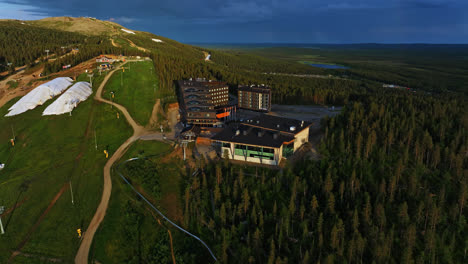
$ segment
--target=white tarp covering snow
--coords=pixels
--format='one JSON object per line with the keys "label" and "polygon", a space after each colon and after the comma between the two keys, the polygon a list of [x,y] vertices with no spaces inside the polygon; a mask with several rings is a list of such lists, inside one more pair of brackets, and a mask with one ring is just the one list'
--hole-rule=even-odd
{"label": "white tarp covering snow", "polygon": [[86,100],[92,93],[92,88],[88,82],[79,82],[75,84],[44,110],[43,115],[59,115],[70,112],[81,102]]}
{"label": "white tarp covering snow", "polygon": [[152,38],[152,41],[157,42],[164,42],[162,40],[158,39]]}
{"label": "white tarp covering snow", "polygon": [[35,108],[36,106],[44,104],[48,100],[60,94],[65,90],[71,85],[73,80],[68,77],[60,77],[53,80],[43,84],[37,87],[24,96],[12,106],[9,109],[10,112],[4,116],[14,116]]}
{"label": "white tarp covering snow", "polygon": [[0,169],[4,169],[5,165],[6,164],[0,164]]}
{"label": "white tarp covering snow", "polygon": [[122,28],[121,30],[127,33],[131,34],[135,34],[135,32],[128,30]]}

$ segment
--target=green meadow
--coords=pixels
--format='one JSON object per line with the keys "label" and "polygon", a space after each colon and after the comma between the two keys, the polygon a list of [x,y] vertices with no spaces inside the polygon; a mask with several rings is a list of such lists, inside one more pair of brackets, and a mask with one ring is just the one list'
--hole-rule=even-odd
{"label": "green meadow", "polygon": [[[124,65],[125,71],[120,70],[114,73],[108,82],[102,94],[104,98],[111,100],[127,108],[130,114],[138,124],[145,126],[148,122],[151,116],[152,110],[155,103],[156,94],[156,90],[158,90],[158,79],[154,71],[154,67],[152,61],[144,61],[140,62],[130,62]],[[114,97],[113,99],[110,92],[114,92]]]}
{"label": "green meadow", "polygon": [[[117,109],[93,100],[94,94],[84,102],[80,103],[71,115],[49,116],[42,116],[42,111],[56,99],[50,100],[43,105],[15,117],[4,117],[9,107],[20,98],[12,100],[0,109],[0,163],[6,163],[6,168],[0,171],[0,205],[4,205],[9,212],[1,217],[7,232],[0,239],[0,263],[5,263],[14,251],[25,241],[21,252],[34,257],[18,256],[13,263],[31,263],[41,257],[59,258],[68,264],[72,261],[80,242],[75,229],[79,228],[85,230],[95,211],[101,197],[103,178],[103,168],[107,160],[103,152],[106,148],[111,155],[133,132],[124,118],[116,119]],[[62,188],[64,190],[48,212],[44,213]],[[102,81],[104,75],[95,77],[93,91]],[[15,133],[16,143],[13,148],[9,142]],[[73,192],[73,204],[70,186]]]}

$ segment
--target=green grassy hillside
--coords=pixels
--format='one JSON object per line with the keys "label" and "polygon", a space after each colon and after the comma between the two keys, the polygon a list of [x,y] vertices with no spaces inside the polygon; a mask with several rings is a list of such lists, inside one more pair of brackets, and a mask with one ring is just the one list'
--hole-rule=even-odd
{"label": "green grassy hillside", "polygon": [[[159,90],[158,80],[155,75],[153,65],[151,61],[144,61],[142,62],[127,63],[125,66],[125,72],[121,71],[116,72],[110,79],[105,87],[103,94],[106,99],[110,99],[127,108],[127,109],[136,122],[144,126],[149,122],[152,112],[152,110],[156,100],[156,91]],[[115,94],[113,99],[111,95],[112,91]]]}
{"label": "green grassy hillside", "polygon": [[[10,118],[3,117],[9,108],[17,99],[10,102],[0,109],[0,127],[5,128],[0,130],[0,161],[7,165],[0,173],[0,204],[5,206],[10,212],[2,217],[7,232],[0,240],[0,262],[5,263],[13,251],[18,249],[23,241],[27,241],[21,251],[28,254],[57,257],[67,262],[71,262],[79,244],[76,232],[77,227],[85,229],[94,213],[101,195],[103,167],[106,161],[103,150],[108,149],[111,155],[131,134],[131,130],[125,119],[116,119],[116,109],[92,100],[93,94],[88,100],[82,103],[72,112],[72,116],[66,115],[46,117],[41,116],[42,111],[55,100],[50,100],[44,105],[20,115]],[[66,188],[51,210],[44,213],[61,188]],[[17,141],[13,148],[9,143],[12,133],[13,128]],[[95,86],[99,85],[104,75],[94,79]],[[70,181],[73,189],[74,204],[71,203]],[[45,216],[40,222],[41,215]],[[94,148],[97,141],[97,150]]]}
{"label": "green grassy hillside", "polygon": [[50,17],[39,20],[33,21],[28,21],[29,24],[35,25],[41,27],[57,30],[79,33],[87,35],[116,35],[125,34],[121,30],[122,26],[116,23],[109,21],[104,21],[92,18],[80,17]]}

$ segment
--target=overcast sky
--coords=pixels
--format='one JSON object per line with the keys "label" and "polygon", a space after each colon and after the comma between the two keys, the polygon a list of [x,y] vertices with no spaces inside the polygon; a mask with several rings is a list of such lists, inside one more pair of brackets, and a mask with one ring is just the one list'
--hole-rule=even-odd
{"label": "overcast sky", "polygon": [[198,42],[249,43],[256,42],[314,43],[468,43],[468,0],[124,0],[0,0],[0,18],[35,19],[50,16],[89,16],[105,20],[112,20],[131,29],[147,31],[183,42],[190,43]]}

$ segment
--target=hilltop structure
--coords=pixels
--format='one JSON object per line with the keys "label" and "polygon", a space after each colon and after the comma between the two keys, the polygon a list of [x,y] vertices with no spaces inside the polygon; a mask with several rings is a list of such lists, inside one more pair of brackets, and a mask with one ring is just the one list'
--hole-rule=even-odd
{"label": "hilltop structure", "polygon": [[115,59],[113,59],[109,57],[102,55],[100,56],[96,59],[97,64],[98,63],[111,63],[115,62]]}

